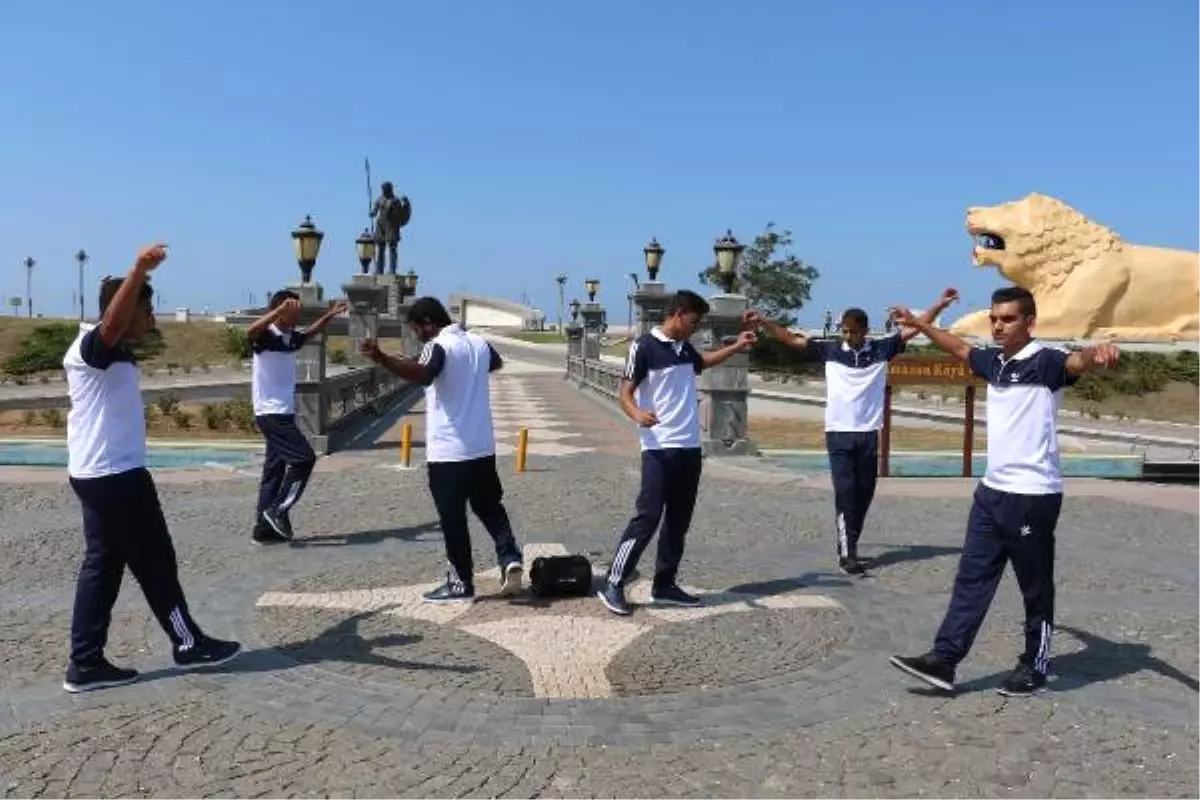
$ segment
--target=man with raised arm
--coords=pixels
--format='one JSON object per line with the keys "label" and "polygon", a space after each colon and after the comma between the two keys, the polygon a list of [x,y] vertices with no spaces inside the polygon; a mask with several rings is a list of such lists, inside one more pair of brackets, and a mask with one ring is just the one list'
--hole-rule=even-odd
{"label": "man with raised arm", "polygon": [[[853,307],[841,315],[841,341],[812,340],[803,333],[794,333],[752,311],[746,314],[746,324],[764,327],[784,344],[808,352],[825,363],[826,393],[825,420],[826,442],[834,491],[836,542],[839,568],[846,574],[862,575],[866,567],[858,554],[858,545],[875,492],[877,480],[879,431],[882,427],[888,362],[904,351],[906,343],[919,333],[915,328],[903,328],[877,339],[868,337],[869,327],[866,311]],[[955,289],[947,289],[933,306],[922,314],[921,319],[929,323],[958,298]]]}
{"label": "man with raised arm", "polygon": [[139,672],[110,664],[104,654],[111,617],[126,567],[138,582],[153,613],[172,643],[173,662],[178,669],[220,665],[239,655],[240,644],[208,637],[193,620],[179,582],[176,556],[153,479],[146,468],[146,431],[138,368],[131,347],[155,328],[149,275],[167,258],[165,244],[143,248],[125,279],[104,278],[99,292],[100,323],[83,328],[63,359],[71,406],[67,423],[69,481],[82,506],[85,552],[77,581],[71,627],[70,656],[63,687],[72,694],[137,681]]}
{"label": "man with raised arm", "polygon": [[1043,345],[1032,338],[1037,312],[1033,296],[1026,289],[1013,286],[994,291],[990,313],[994,347],[976,347],[903,309],[895,309],[897,323],[917,328],[941,349],[967,364],[972,373],[987,381],[987,470],[975,492],[951,600],[931,651],[915,657],[893,656],[890,661],[897,668],[942,690],[953,691],[957,665],[966,657],[989,608],[1007,562],[1011,562],[1025,605],[1025,646],[1016,666],[997,691],[1006,696],[1028,696],[1045,687],[1054,619],[1054,570],[1055,530],[1062,504],[1063,490],[1057,435],[1057,414],[1063,390],[1085,372],[1114,365],[1120,356],[1114,344],[1097,344],[1071,353]]}

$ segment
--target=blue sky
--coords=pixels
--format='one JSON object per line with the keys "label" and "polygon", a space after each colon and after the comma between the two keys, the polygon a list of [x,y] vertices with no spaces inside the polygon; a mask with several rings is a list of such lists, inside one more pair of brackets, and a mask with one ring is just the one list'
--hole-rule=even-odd
{"label": "blue sky", "polygon": [[982,305],[999,278],[971,267],[963,210],[1040,191],[1058,196],[1137,243],[1198,248],[1197,5],[1194,0],[1017,2],[793,2],[485,0],[470,2],[317,2],[310,0],[193,3],[60,1],[6,5],[0,55],[0,294],[24,294],[23,257],[35,257],[34,306],[47,314],[68,313],[77,278],[72,254],[82,246],[93,256],[86,292],[105,274],[122,273],[140,243],[163,237],[174,255],[154,280],[167,306],[232,308],[298,277],[288,232],[309,212],[327,235],[316,275],[330,291],[357,268],[352,242],[366,220],[363,156],[370,156],[376,184],[390,178],[415,204],[401,259],[421,275],[421,290],[443,296],[458,289],[515,299],[524,291],[555,318],[555,273],[570,275],[568,300],[594,275],[614,322],[624,319],[630,270],[643,271],[641,248],[653,235],[667,248],[662,277],[674,286],[691,286],[726,227],[748,241],[770,220],[794,232],[796,254],[822,271],[803,319],[815,323],[824,307],[925,302],[948,284],[960,288],[967,308]]}

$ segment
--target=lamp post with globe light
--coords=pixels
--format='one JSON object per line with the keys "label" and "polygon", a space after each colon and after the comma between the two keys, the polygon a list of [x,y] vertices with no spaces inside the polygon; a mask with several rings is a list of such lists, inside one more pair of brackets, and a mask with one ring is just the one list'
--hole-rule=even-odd
{"label": "lamp post with globe light", "polygon": [[84,268],[90,257],[82,247],[75,255],[75,259],[78,264],[79,294],[79,318],[81,322],[85,319],[84,280]]}
{"label": "lamp post with globe light", "polygon": [[[758,450],[750,439],[748,426],[749,372],[749,353],[739,353],[715,368],[703,371],[700,376],[702,447],[706,453],[713,455],[754,455]],[[709,298],[710,312],[703,318],[700,328],[694,336],[699,350],[717,349],[735,341],[742,329],[742,317],[748,306],[748,298],[734,293],[743,246],[728,229],[726,234],[715,242],[713,248],[716,257],[718,277],[723,291]]]}
{"label": "lamp post with globe light", "polygon": [[31,257],[26,257],[22,263],[26,269],[27,277],[26,298],[25,302],[27,309],[27,317],[32,318],[33,314],[32,291],[32,278],[33,270],[36,265],[36,261]]}
{"label": "lamp post with globe light", "polygon": [[655,326],[661,323],[669,299],[665,284],[659,281],[658,277],[666,250],[653,238],[643,249],[644,259],[648,279],[637,285],[631,299],[637,310],[637,336],[649,333]]}

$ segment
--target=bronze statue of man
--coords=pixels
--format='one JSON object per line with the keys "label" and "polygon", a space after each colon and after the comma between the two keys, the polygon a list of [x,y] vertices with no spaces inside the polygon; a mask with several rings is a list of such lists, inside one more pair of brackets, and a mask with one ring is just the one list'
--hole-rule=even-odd
{"label": "bronze statue of man", "polygon": [[375,221],[374,235],[376,244],[375,274],[382,275],[386,250],[390,274],[397,274],[398,246],[401,230],[408,222],[411,216],[411,203],[406,196],[396,196],[391,182],[384,182],[381,186],[381,196],[374,201],[370,214]]}

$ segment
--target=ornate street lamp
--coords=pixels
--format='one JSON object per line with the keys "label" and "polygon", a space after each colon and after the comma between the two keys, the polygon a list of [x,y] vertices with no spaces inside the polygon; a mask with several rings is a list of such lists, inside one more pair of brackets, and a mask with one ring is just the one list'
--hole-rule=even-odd
{"label": "ornate street lamp", "polygon": [[578,299],[573,299],[569,305],[571,313],[572,324],[577,323],[579,312],[581,305]]}
{"label": "ornate street lamp", "polygon": [[410,269],[408,273],[401,276],[400,289],[401,301],[406,297],[411,297],[415,295],[418,280],[418,276]]}
{"label": "ornate street lamp", "polygon": [[28,257],[22,262],[27,271],[27,281],[26,304],[28,317],[32,319],[32,311],[33,307],[31,294],[32,276],[33,270],[36,265],[36,261],[31,257]]}
{"label": "ornate street lamp", "polygon": [[645,262],[650,281],[656,281],[657,277],[665,251],[654,237],[652,240],[644,249]]}
{"label": "ornate street lamp", "polygon": [[303,283],[310,283],[312,271],[316,263],[324,233],[317,229],[313,223],[310,215],[306,215],[305,219],[292,234],[297,262],[301,270]]}
{"label": "ornate street lamp", "polygon": [[370,264],[374,261],[376,254],[376,243],[373,234],[369,228],[365,228],[355,241],[357,255],[363,275],[368,273]]}
{"label": "ornate street lamp", "polygon": [[84,268],[89,259],[88,255],[84,249],[80,249],[75,255],[75,260],[77,261],[79,269],[79,317],[80,321],[84,321],[85,315],[84,286]]}
{"label": "ornate street lamp", "polygon": [[713,248],[716,255],[719,277],[725,294],[732,293],[737,274],[739,260],[744,247],[733,235],[731,230],[727,230],[726,235],[716,241]]}
{"label": "ornate street lamp", "polygon": [[598,291],[600,283],[599,279],[593,278],[589,278],[585,280],[585,289],[589,298],[589,302],[595,302],[595,297]]}

